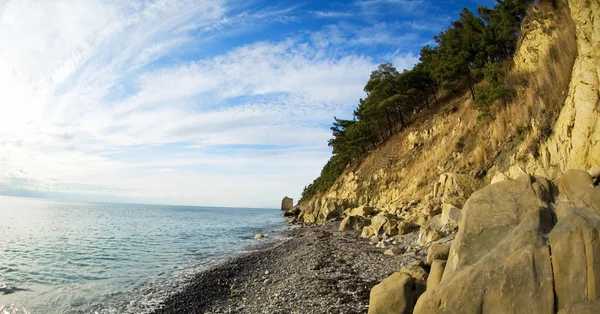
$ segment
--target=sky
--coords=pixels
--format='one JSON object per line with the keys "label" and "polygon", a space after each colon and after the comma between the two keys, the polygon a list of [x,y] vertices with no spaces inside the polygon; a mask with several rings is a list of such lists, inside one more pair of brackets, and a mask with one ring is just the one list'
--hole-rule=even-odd
{"label": "sky", "polygon": [[177,0],[2,0],[0,4],[0,195],[28,196],[77,201],[120,202],[243,207],[277,207],[286,195],[298,200],[303,188],[314,180],[332,153],[327,143],[333,118],[351,118],[371,72],[381,63],[391,62],[400,70],[409,69],[417,62],[420,48],[433,42],[433,37],[450,25],[464,6],[473,10],[480,5],[493,6],[494,0],[436,0],[263,1]]}

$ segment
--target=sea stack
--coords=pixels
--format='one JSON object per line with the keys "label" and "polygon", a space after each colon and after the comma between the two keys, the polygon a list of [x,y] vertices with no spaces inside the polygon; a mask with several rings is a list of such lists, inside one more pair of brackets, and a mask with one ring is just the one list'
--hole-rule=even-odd
{"label": "sea stack", "polygon": [[282,211],[287,211],[291,209],[292,209],[293,205],[293,199],[286,196],[282,199],[281,208]]}

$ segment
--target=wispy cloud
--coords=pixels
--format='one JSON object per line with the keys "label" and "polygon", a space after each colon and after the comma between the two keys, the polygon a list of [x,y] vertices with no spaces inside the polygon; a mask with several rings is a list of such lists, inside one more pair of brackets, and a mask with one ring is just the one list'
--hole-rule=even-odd
{"label": "wispy cloud", "polygon": [[340,18],[353,16],[354,14],[350,12],[330,11],[314,11],[313,14],[318,18]]}
{"label": "wispy cloud", "polygon": [[[420,1],[361,1],[342,7],[313,8],[307,5],[265,4],[258,0],[246,3],[234,3],[218,0],[152,0],[116,1],[87,0],[76,2],[39,1],[35,2],[10,1],[0,4],[0,87],[0,192],[28,191],[48,195],[86,195],[87,199],[117,200],[249,206],[274,205],[281,196],[295,194],[297,198],[303,187],[316,177],[330,153],[326,144],[333,116],[350,117],[371,71],[381,62],[393,61],[399,69],[410,67],[418,60],[411,45],[423,39],[416,32],[403,32],[403,24],[391,21],[359,22],[354,18],[380,5],[419,5]],[[306,31],[314,20],[321,23],[317,30]]]}

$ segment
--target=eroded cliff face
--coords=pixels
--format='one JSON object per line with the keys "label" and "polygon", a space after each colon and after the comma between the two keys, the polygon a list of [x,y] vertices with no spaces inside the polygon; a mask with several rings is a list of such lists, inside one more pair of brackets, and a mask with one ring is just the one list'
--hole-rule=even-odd
{"label": "eroded cliff face", "polygon": [[572,78],[569,88],[567,98],[561,111],[550,138],[539,148],[539,158],[530,158],[525,167],[526,172],[543,174],[554,178],[568,169],[587,169],[594,165],[600,164],[600,112],[599,93],[600,71],[600,0],[570,0],[568,4],[576,29],[577,56],[572,71]]}
{"label": "eroded cliff face", "polygon": [[[327,192],[301,204],[299,221],[320,223],[343,215],[344,210],[359,206],[372,206],[375,211],[393,215],[423,227],[430,218],[441,213],[441,208],[447,204],[461,207],[472,192],[494,181],[516,178],[526,173],[555,179],[567,169],[587,169],[600,163],[600,112],[599,93],[600,71],[600,0],[570,0],[565,14],[532,10],[531,15],[538,14],[523,25],[522,39],[514,59],[513,74],[523,73],[523,77],[533,80],[537,77],[540,82],[525,84],[518,93],[518,100],[514,108],[525,104],[540,112],[525,123],[530,132],[526,140],[517,141],[514,135],[505,135],[507,128],[516,129],[510,109],[505,112],[504,127],[499,129],[497,120],[484,127],[477,118],[478,114],[467,95],[448,102],[432,114],[423,113],[412,126],[366,156],[360,165],[348,169]],[[552,111],[557,112],[545,132],[542,119]],[[576,43],[576,61],[562,50],[570,48],[574,56]],[[556,97],[548,97],[548,91],[553,92]],[[533,151],[531,141],[536,144]]]}

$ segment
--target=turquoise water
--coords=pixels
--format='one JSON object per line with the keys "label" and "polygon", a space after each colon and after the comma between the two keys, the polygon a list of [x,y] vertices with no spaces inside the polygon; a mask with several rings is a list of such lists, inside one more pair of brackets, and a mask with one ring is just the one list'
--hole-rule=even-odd
{"label": "turquoise water", "polygon": [[0,196],[0,307],[26,308],[32,313],[139,313],[148,311],[167,295],[178,289],[185,280],[195,272],[216,262],[247,249],[258,241],[252,237],[257,233],[270,233],[284,225],[280,210],[119,204],[74,203]]}

